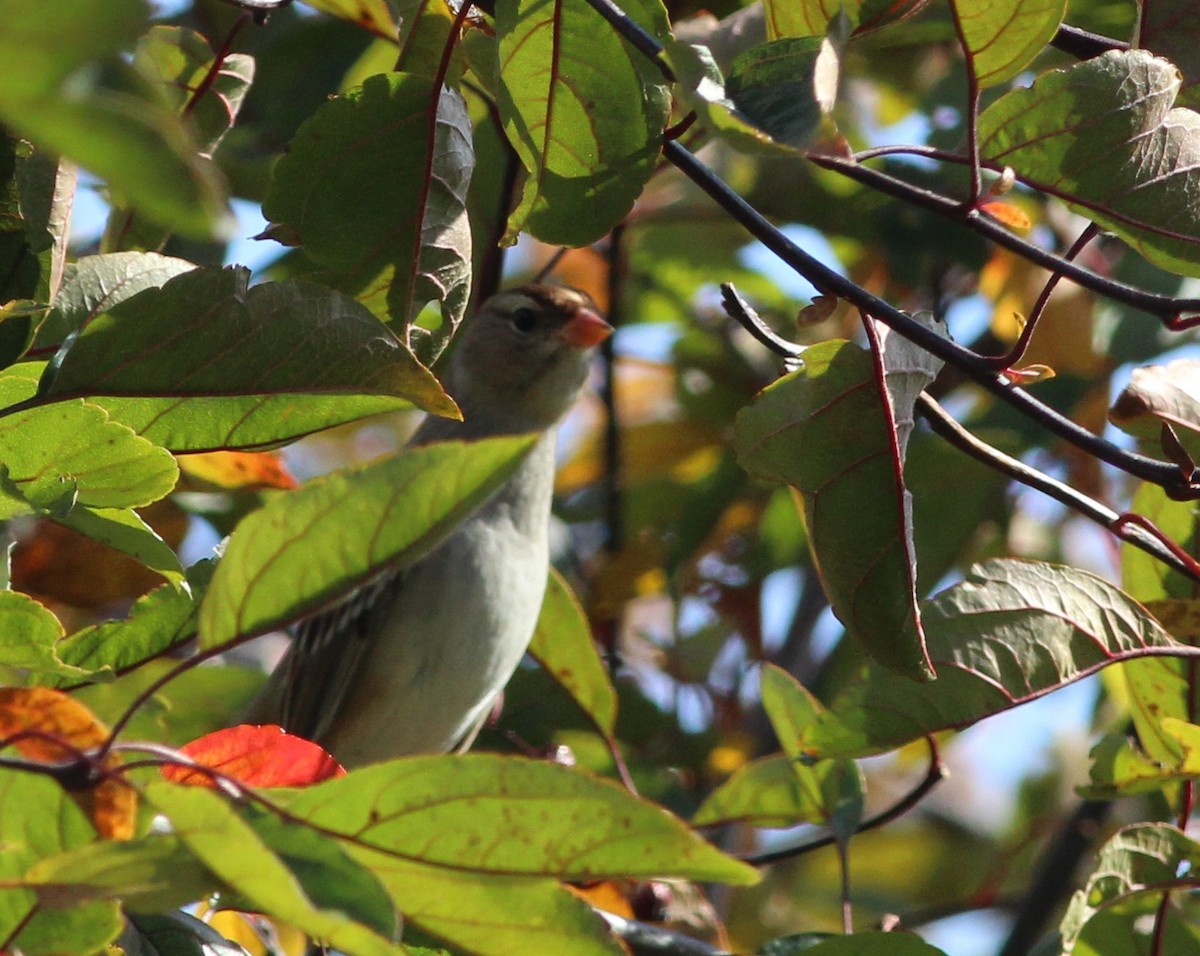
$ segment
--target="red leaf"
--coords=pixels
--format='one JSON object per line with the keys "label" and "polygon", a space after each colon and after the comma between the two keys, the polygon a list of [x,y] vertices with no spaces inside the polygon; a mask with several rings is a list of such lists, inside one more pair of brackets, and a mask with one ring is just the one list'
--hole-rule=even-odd
{"label": "red leaf", "polygon": [[[281,727],[274,725],[240,725],[206,735],[183,746],[181,752],[205,767],[215,770],[247,786],[262,787],[302,786],[345,775],[346,771],[336,760],[315,743],[286,733]],[[178,765],[167,765],[162,771],[165,778],[178,783],[215,787],[212,778],[201,771]]]}

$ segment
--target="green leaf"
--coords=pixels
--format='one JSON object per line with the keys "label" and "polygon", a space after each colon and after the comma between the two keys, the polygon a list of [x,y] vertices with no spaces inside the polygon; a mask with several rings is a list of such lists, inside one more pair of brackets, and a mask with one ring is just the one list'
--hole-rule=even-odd
{"label": "green leaf", "polygon": [[[1164,892],[1172,887],[1191,888],[1195,881],[1194,873],[1200,865],[1200,846],[1176,828],[1165,824],[1136,824],[1118,831],[1101,847],[1097,863],[1085,886],[1073,895],[1060,927],[1064,955],[1074,952],[1098,955],[1109,951],[1102,941],[1134,936],[1142,937],[1148,952],[1151,923],[1141,919],[1157,911]],[[1162,951],[1182,955],[1200,952],[1200,943],[1194,927],[1177,938],[1177,943]],[[1173,901],[1164,915],[1178,925],[1183,919]],[[1177,935],[1181,927],[1176,924],[1171,935]]]}
{"label": "green leaf", "polygon": [[322,428],[414,403],[434,413],[456,415],[456,408],[431,373],[366,310],[343,295],[312,285],[270,282],[249,288],[247,269],[195,269],[121,302],[90,322],[66,353],[59,368],[43,382],[39,400],[49,402],[86,394],[136,431],[176,451],[254,447],[287,441]]}
{"label": "green leaf", "polygon": [[1056,32],[1066,12],[1066,0],[1016,0],[1001,4],[983,0],[951,0],[954,16],[973,71],[980,88],[986,88],[1009,80],[1030,64],[1044,49]]}
{"label": "green leaf", "polygon": [[979,117],[979,143],[982,157],[1012,167],[1023,181],[1062,199],[1070,208],[1111,230],[1160,267],[1187,275],[1200,275],[1200,115],[1173,106],[1182,79],[1175,66],[1142,50],[1114,51],[1040,76],[1030,88],[1011,91],[987,108]]}
{"label": "green leaf", "polygon": [[[857,766],[850,760],[828,760],[809,765],[789,756],[775,755],[754,761],[741,768],[707,797],[693,816],[692,823],[697,826],[708,826],[738,821],[761,827],[788,827],[803,823],[831,826],[843,813],[848,804],[857,804],[861,817],[862,783]],[[852,831],[859,820],[848,820]],[[851,812],[845,816],[852,818],[857,815]]]}
{"label": "green leaf", "polygon": [[847,17],[852,25],[858,22],[860,8],[864,5],[863,0],[763,0],[768,40],[774,40],[786,37],[815,37],[823,35],[832,19],[840,13]]}
{"label": "green leaf", "polygon": [[0,117],[24,137],[74,161],[106,180],[112,189],[159,222],[192,236],[207,237],[228,226],[225,191],[212,160],[204,157],[156,83],[120,56],[147,27],[147,4],[139,0],[77,0],[48,18],[41,0],[8,0],[4,10],[5,28],[0,38],[0,59],[7,65],[0,79]]}
{"label": "green leaf", "polygon": [[308,0],[307,5],[328,14],[348,20],[386,39],[396,40],[399,30],[388,0]]}
{"label": "green leaf", "polygon": [[301,827],[261,808],[252,806],[245,809],[245,818],[265,845],[276,853],[286,865],[310,899],[321,908],[341,912],[386,938],[392,938],[399,929],[397,914],[391,899],[377,878],[367,869],[350,857],[336,839],[311,828]]}
{"label": "green leaf", "polygon": [[[173,113],[184,120],[196,141],[195,147],[203,156],[212,156],[237,117],[254,76],[254,59],[247,54],[224,52],[218,65],[209,43],[201,34],[181,26],[156,25],[140,38],[131,61],[133,68],[156,84],[161,96]],[[136,209],[118,204],[110,215],[101,247],[108,251],[135,248],[150,249],[163,246],[171,229],[147,221]]]}
{"label": "green leaf", "polygon": [[606,668],[598,653],[586,615],[566,582],[556,570],[551,569],[543,604],[535,631],[528,650],[569,694],[603,733],[610,737],[614,734],[617,709],[617,696]]}
{"label": "green leaf", "polygon": [[[47,776],[7,771],[0,773],[0,804],[6,809],[0,816],[0,883],[19,882],[27,870],[42,859],[93,842],[97,834],[81,809],[61,787]],[[89,956],[115,938],[121,927],[120,911],[114,902],[95,902],[58,909],[39,906],[34,892],[26,888],[1,888],[0,893],[0,939],[30,956]]]}
{"label": "green leaf", "polygon": [[153,835],[131,841],[103,841],[85,844],[41,860],[26,873],[23,880],[46,905],[67,907],[99,900],[119,900],[135,910],[169,910],[206,897],[217,888],[217,879],[193,854],[179,838],[173,835]]}
{"label": "green leaf", "polygon": [[[111,726],[126,714],[136,699],[140,705],[122,732],[122,740],[149,740],[177,747],[211,732],[237,724],[251,702],[263,686],[266,676],[259,667],[205,665],[174,674],[166,684],[155,689],[152,685],[178,669],[179,661],[166,658],[147,661],[128,673],[108,682],[89,685],[73,690],[71,696],[91,709],[99,719]],[[140,702],[142,693],[154,691],[148,701]]]}
{"label": "green leaf", "polygon": [[781,39],[755,47],[733,60],[725,87],[726,94],[738,110],[777,141],[798,148],[807,146],[824,133],[837,98],[841,60],[849,34],[849,22],[843,15],[832,20],[829,35]]}
{"label": "green leaf", "polygon": [[[11,303],[17,300],[31,300],[42,307],[54,297],[61,279],[75,178],[74,167],[60,163],[56,157],[0,130],[0,303]],[[5,317],[0,327],[0,361],[7,366],[23,352],[41,316],[40,308],[22,315]]]}
{"label": "green leaf", "polygon": [[34,508],[54,516],[67,515],[76,504],[98,509],[119,509],[146,506],[170,493],[178,479],[178,467],[169,452],[116,421],[111,421],[108,412],[96,405],[77,400],[23,410],[0,417],[0,462],[10,487]]}
{"label": "green leaf", "polygon": [[737,417],[735,442],[740,462],[752,475],[786,481],[802,493],[812,555],[835,613],[873,658],[907,676],[927,679],[933,676],[915,599],[915,566],[894,431],[888,410],[876,381],[876,367],[871,355],[851,343],[835,339],[806,349],[803,368],[768,387]]}
{"label": "green leaf", "polygon": [[467,952],[477,956],[509,956],[527,953],[568,953],[572,956],[623,956],[627,951],[611,938],[603,921],[590,906],[564,889],[557,881],[548,878],[475,873],[449,868],[425,865],[355,844],[347,850],[379,877],[402,912],[406,926],[413,926],[450,944],[456,952]]}
{"label": "green leaf", "polygon": [[126,913],[126,927],[116,943],[123,953],[133,956],[156,954],[163,956],[247,956],[247,950],[232,942],[205,923],[182,911],[152,914]]}
{"label": "green leaf", "polygon": [[[1190,599],[1195,598],[1195,581],[1126,542],[1121,542],[1121,583],[1124,590],[1143,603],[1173,598]],[[1172,500],[1160,486],[1144,482],[1138,486],[1131,502],[1129,510],[1148,519],[1168,537],[1189,554],[1196,554],[1200,546],[1195,505],[1191,502]]]}
{"label": "green leaf", "polygon": [[407,338],[410,324],[427,301],[441,302],[442,325],[421,355],[431,362],[463,317],[470,286],[471,238],[466,213],[466,193],[474,163],[469,120],[463,98],[452,89],[435,89],[426,77],[391,72],[367,78],[364,84],[326,103],[301,127],[277,167],[262,210],[283,234],[302,244],[306,255],[322,269],[321,278],[365,303],[378,315],[391,318]]}
{"label": "green leaf", "polygon": [[410,449],[377,463],[315,479],[294,492],[279,496],[243,520],[230,538],[200,611],[201,646],[212,647],[238,637],[262,633],[297,619],[338,599],[386,568],[413,560],[430,550],[510,476],[533,444],[535,435],[487,439],[471,443],[449,442]]}
{"label": "green leaf", "polygon": [[[1189,720],[1200,700],[1200,691],[1189,676],[1192,669],[1187,661],[1169,658],[1148,658],[1122,663],[1121,670],[1128,686],[1130,711],[1141,745],[1151,760],[1166,766],[1175,764],[1182,756],[1177,740],[1163,729],[1163,719]],[[1123,588],[1157,614],[1163,613],[1156,607],[1167,601],[1192,601],[1195,582],[1124,541],[1121,547]],[[1161,487],[1143,483],[1133,497],[1130,510],[1147,518],[1188,553],[1195,553],[1196,515],[1193,503],[1170,500]],[[1173,637],[1192,644],[1193,638],[1168,628]]]}
{"label": "green leaf", "polygon": [[937,682],[921,686],[872,665],[826,708],[796,685],[797,700],[788,704],[800,713],[806,708],[813,714],[799,734],[796,746],[808,757],[853,757],[882,752],[934,731],[963,726],[1045,694],[1118,661],[1184,650],[1133,600],[1103,579],[1078,569],[1002,558],[971,567],[965,580],[922,604],[930,654],[939,674]]}
{"label": "green leaf", "polygon": [[[155,780],[144,787],[145,800],[169,820],[177,837],[208,869],[255,908],[307,932],[321,942],[354,956],[392,956],[395,950],[389,941],[342,911],[325,907],[308,896],[295,873],[251,825],[241,818],[222,795],[206,788],[173,785]],[[311,837],[296,838],[304,846],[320,835],[313,833]]]}
{"label": "green leaf", "polygon": [[197,604],[206,589],[213,570],[213,561],[204,560],[190,567],[186,573],[187,587],[165,584],[138,598],[133,604],[126,619],[108,621],[82,628],[63,639],[56,649],[64,661],[95,674],[125,671],[195,637]]}
{"label": "green leaf", "polygon": [[87,675],[87,670],[62,657],[58,643],[63,637],[63,627],[51,611],[24,593],[0,589],[0,663],[3,667],[27,670],[35,682],[48,682],[56,678],[78,680]]}
{"label": "green leaf", "polygon": [[[550,244],[584,246],[600,238],[625,217],[654,170],[670,102],[662,78],[639,53],[630,48],[584,0],[513,0],[497,5],[496,18],[501,83],[498,104],[505,134],[529,174],[518,206],[510,218],[506,239],[513,242],[521,229]],[[659,0],[635,0],[621,4],[624,12],[663,43],[670,36],[666,15]]]}
{"label": "green leaf", "polygon": [[1184,80],[1179,104],[1195,108],[1200,102],[1200,50],[1195,42],[1194,30],[1180,27],[1181,23],[1189,23],[1182,19],[1194,12],[1188,0],[1158,0],[1153,4],[1139,8],[1136,22],[1137,34],[1132,45],[1139,49],[1144,49],[1167,59],[1181,70]]}
{"label": "green leaf", "polygon": [[659,807],[639,800],[612,782],[550,763],[488,754],[405,758],[354,771],[346,776],[281,796],[289,812],[324,829],[353,835],[359,843],[391,852],[413,861],[482,873],[552,876],[564,880],[670,877],[748,885],[759,878],[754,869],[721,853]]}
{"label": "green leaf", "polygon": [[200,920],[182,911],[160,913],[126,913],[126,926],[116,943],[123,953],[133,956],[209,956],[247,956],[248,951]]}
{"label": "green leaf", "polygon": [[192,262],[151,252],[118,252],[82,257],[66,266],[61,288],[48,315],[38,330],[35,346],[39,348],[56,348],[70,333],[82,330],[92,319],[144,289],[160,287],[173,277],[197,268]]}
{"label": "green leaf", "polygon": [[1101,739],[1091,751],[1090,784],[1080,790],[1088,799],[1103,799],[1161,790],[1171,783],[1200,777],[1200,726],[1167,716],[1158,723],[1160,735],[1171,740],[1175,754],[1168,764],[1150,758],[1123,734],[1110,734]]}
{"label": "green leaf", "polygon": [[777,142],[765,131],[740,112],[727,93],[723,76],[707,47],[672,41],[667,48],[667,59],[679,81],[676,89],[682,103],[697,113],[702,123],[715,134],[743,152],[783,155],[794,151],[789,145]]}

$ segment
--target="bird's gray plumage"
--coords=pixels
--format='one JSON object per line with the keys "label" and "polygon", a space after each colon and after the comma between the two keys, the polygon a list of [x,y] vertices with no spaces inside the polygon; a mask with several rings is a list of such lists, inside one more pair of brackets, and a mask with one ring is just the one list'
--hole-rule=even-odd
{"label": "bird's gray plumage", "polygon": [[529,286],[493,297],[470,324],[452,356],[446,376],[447,389],[463,411],[463,422],[430,417],[409,444],[535,432],[542,434],[512,476],[442,542],[413,564],[390,570],[350,595],[345,601],[300,623],[290,649],[247,716],[251,723],[279,723],[288,731],[320,742],[345,765],[352,766],[410,753],[447,751],[476,728],[521,659],[537,622],[548,571],[548,527],[554,474],[556,425],[574,402],[586,378],[591,345],[607,332],[586,295],[573,290],[544,286]]}

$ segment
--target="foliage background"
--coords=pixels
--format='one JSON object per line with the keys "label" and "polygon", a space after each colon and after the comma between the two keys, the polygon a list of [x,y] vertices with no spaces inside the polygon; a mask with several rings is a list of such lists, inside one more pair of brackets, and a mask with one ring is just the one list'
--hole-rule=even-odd
{"label": "foliage background", "polygon": [[[898,920],[953,953],[1193,951],[1199,947],[1189,906],[1194,725],[1193,621],[1196,392],[1189,367],[1162,364],[1188,342],[1200,261],[1193,140],[1195,91],[1194,32],[1186,3],[1077,2],[834,4],[800,2],[759,6],[627,3],[626,41],[583,0],[497,3],[462,22],[437,2],[285,5],[259,25],[245,9],[206,0],[148,11],[142,3],[4,1],[0,226],[3,507],[14,549],[4,615],[5,840],[0,939],[24,952],[91,952],[120,935],[121,945],[199,946],[196,922],[162,914],[213,889],[352,952],[382,952],[397,906],[430,943],[470,952],[616,951],[586,909],[560,900],[557,878],[585,883],[597,904],[674,931],[667,951],[794,951],[931,952],[913,938],[868,932]],[[651,878],[745,881],[745,871],[645,812],[644,851],[570,869],[555,849],[580,837],[561,819],[524,820],[501,835],[545,847],[497,866],[460,850],[418,854],[420,875],[345,845],[346,818],[324,822],[332,843],[272,829],[271,816],[113,767],[109,736],[177,746],[233,721],[258,684],[262,641],[234,646],[245,634],[271,632],[424,540],[429,528],[405,526],[386,558],[351,555],[307,591],[284,582],[266,599],[246,588],[251,523],[220,560],[181,568],[265,505],[296,515],[307,503],[280,462],[304,478],[396,452],[418,408],[446,410],[432,367],[470,301],[534,274],[562,244],[556,279],[588,289],[620,328],[590,397],[567,424],[558,490],[559,571],[529,665],[519,672],[481,749],[571,761],[594,774],[619,778],[763,869],[759,885],[707,891]],[[981,464],[919,424],[904,461],[916,560],[907,552],[894,433],[905,407],[867,354],[862,311],[894,324],[887,308],[944,319],[962,349],[928,371],[929,392],[992,449]],[[275,257],[250,279],[215,267],[244,253],[229,201],[264,212]],[[137,782],[143,810],[74,808],[80,770]],[[451,514],[496,482],[515,451],[500,447],[438,466],[469,474],[473,490],[437,500]],[[439,485],[399,457],[350,491],[366,504],[411,479],[410,493],[432,502]],[[504,802],[489,763],[430,762],[436,785]],[[77,188],[102,191],[110,211],[102,237],[69,243],[69,205]],[[551,776],[544,785],[623,814],[619,796]],[[1154,461],[1106,422],[1133,365],[1155,368],[1112,413]],[[313,825],[321,797],[279,796],[273,809]],[[196,838],[168,845],[148,833],[150,806]],[[288,536],[269,546],[318,553],[334,538]],[[958,728],[1047,692],[1044,700],[956,737]],[[765,324],[724,303],[718,284],[732,282]],[[947,676],[952,655],[1001,694]],[[812,347],[800,372],[757,399],[797,359],[790,342]],[[497,834],[473,809],[441,825]],[[973,563],[997,557],[1054,564],[998,563],[954,590]],[[1125,511],[1148,517],[1185,552],[1173,553]],[[220,662],[180,669],[182,650],[198,634],[200,656]],[[725,183],[767,220],[713,199]],[[274,877],[252,884],[212,846]],[[847,416],[822,413],[849,392],[868,396]],[[1089,444],[1042,405],[1114,444]],[[69,688],[73,705],[29,695],[42,687]],[[941,679],[921,685],[926,639]],[[16,738],[33,727],[50,742],[38,753]],[[227,455],[287,444],[281,458]],[[837,484],[864,457],[877,470]],[[1170,63],[1115,48],[1128,39]],[[82,188],[58,153],[89,171]],[[524,787],[543,771],[513,764]],[[238,915],[214,922],[233,938]]]}

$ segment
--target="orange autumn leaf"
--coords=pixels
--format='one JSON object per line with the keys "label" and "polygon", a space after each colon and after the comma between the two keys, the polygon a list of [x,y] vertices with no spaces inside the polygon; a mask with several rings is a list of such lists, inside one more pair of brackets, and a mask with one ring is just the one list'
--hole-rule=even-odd
{"label": "orange autumn leaf", "polygon": [[[108,738],[108,729],[82,704],[62,692],[48,688],[0,688],[0,739],[12,741],[11,745],[27,760],[49,763],[59,763],[76,759],[79,753],[96,748]],[[88,816],[101,837],[109,839],[130,839],[133,835],[137,812],[137,793],[115,774],[103,775],[96,785],[72,791],[72,796]],[[114,770],[121,765],[120,758],[110,752],[100,764],[106,770]]]}
{"label": "orange autumn leaf", "polygon": [[288,490],[298,487],[298,483],[288,470],[277,453],[266,452],[214,451],[177,456],[177,460],[182,474],[190,483],[222,490],[250,490],[268,488]]}
{"label": "orange autumn leaf", "polygon": [[995,201],[989,201],[980,205],[980,210],[1003,225],[1011,229],[1019,231],[1027,231],[1032,228],[1032,222],[1027,214],[1018,207],[1005,202]]}
{"label": "orange autumn leaf", "polygon": [[[203,736],[183,746],[181,752],[202,766],[210,768],[247,786],[260,787],[279,787],[302,786],[345,775],[346,771],[325,751],[315,743],[287,733],[277,725],[239,725]],[[182,784],[216,787],[212,777],[202,771],[176,764],[163,767],[165,779]]]}
{"label": "orange autumn leaf", "polygon": [[[19,537],[12,558],[12,581],[15,588],[38,597],[48,603],[92,610],[109,608],[132,600],[163,583],[163,578],[136,560],[96,540],[48,519],[41,519]],[[186,534],[189,522],[187,514],[169,499],[163,499],[137,512],[170,547],[177,548]]]}
{"label": "orange autumn leaf", "polygon": [[595,908],[629,919],[635,919],[634,909],[628,897],[634,886],[628,884],[624,885],[614,880],[606,880],[582,885],[566,885],[566,889]]}

